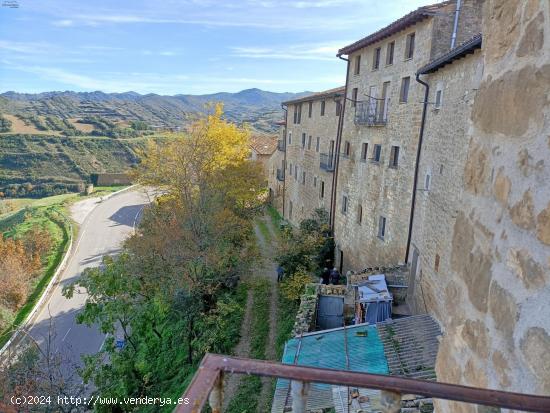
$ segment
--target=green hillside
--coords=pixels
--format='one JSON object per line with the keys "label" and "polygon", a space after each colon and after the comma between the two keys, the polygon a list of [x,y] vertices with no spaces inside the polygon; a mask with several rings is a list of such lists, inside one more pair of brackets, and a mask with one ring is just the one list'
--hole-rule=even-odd
{"label": "green hillside", "polygon": [[110,172],[114,173],[127,171],[130,167],[138,161],[136,150],[145,147],[146,138],[127,139],[122,140],[100,137],[73,137],[22,135],[3,135],[0,139],[0,192],[7,197],[18,197],[23,196],[38,197],[82,190],[82,185],[88,181],[91,173]]}

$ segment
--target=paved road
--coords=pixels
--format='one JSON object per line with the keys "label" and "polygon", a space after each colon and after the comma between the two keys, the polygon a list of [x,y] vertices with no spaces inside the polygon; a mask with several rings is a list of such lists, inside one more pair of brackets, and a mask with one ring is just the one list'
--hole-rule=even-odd
{"label": "paved road", "polygon": [[64,368],[69,373],[73,373],[75,365],[80,365],[80,356],[97,352],[102,346],[105,336],[95,327],[89,327],[77,324],[75,317],[83,307],[86,297],[85,292],[76,293],[72,299],[68,300],[62,294],[63,287],[77,279],[85,268],[98,266],[101,262],[102,256],[108,254],[116,254],[120,249],[122,241],[131,234],[144,206],[148,203],[148,198],[142,190],[123,192],[101,202],[88,215],[82,225],[67,266],[63,272],[47,303],[37,315],[29,333],[42,347],[49,341],[54,352],[62,352]]}

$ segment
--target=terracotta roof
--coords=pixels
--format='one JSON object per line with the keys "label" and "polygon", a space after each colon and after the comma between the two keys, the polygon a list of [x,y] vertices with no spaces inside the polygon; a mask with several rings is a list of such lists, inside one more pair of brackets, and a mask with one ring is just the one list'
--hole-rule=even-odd
{"label": "terracotta roof", "polygon": [[283,102],[283,105],[291,103],[295,103],[313,100],[342,95],[345,93],[345,86],[341,86],[339,87],[315,93],[295,99]]}
{"label": "terracotta roof", "polygon": [[276,150],[277,146],[277,137],[268,135],[252,135],[250,141],[250,145],[253,150],[257,153],[261,155],[270,155]]}
{"label": "terracotta roof", "polygon": [[424,6],[404,16],[385,27],[373,33],[368,36],[338,50],[337,56],[347,55],[355,51],[368,46],[390,36],[430,16],[433,16],[439,9],[453,3],[450,1],[445,1],[440,3]]}
{"label": "terracotta roof", "polygon": [[466,55],[472,53],[477,49],[481,48],[482,42],[482,35],[483,34],[479,33],[460,45],[456,47],[448,52],[433,60],[433,61],[422,67],[416,72],[419,74],[426,74],[431,73],[436,71],[447,64],[451,63],[455,60],[465,56]]}

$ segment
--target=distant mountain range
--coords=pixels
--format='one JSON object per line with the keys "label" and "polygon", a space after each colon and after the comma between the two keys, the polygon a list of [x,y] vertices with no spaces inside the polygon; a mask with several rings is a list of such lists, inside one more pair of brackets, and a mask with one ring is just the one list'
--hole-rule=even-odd
{"label": "distant mountain range", "polygon": [[64,91],[33,94],[7,92],[0,94],[0,114],[32,116],[52,116],[65,119],[95,116],[114,121],[143,121],[151,126],[166,127],[186,126],[193,114],[203,112],[206,104],[210,102],[223,102],[226,116],[229,120],[239,123],[247,122],[260,131],[271,132],[275,130],[274,122],[282,117],[280,106],[281,102],[305,95],[312,92],[294,93],[276,93],[253,88],[233,93],[224,92],[202,95],[186,95],[182,94],[171,96],[152,94],[143,95],[132,91],[123,93],[85,92]]}

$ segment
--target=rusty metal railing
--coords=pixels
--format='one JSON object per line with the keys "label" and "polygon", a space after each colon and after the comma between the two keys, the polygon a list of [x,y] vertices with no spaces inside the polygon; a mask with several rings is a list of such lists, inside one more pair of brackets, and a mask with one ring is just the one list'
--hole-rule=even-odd
{"label": "rusty metal railing", "polygon": [[395,408],[395,400],[400,400],[400,394],[412,394],[428,397],[525,411],[545,413],[550,411],[550,397],[507,392],[422,380],[382,375],[301,366],[212,354],[206,354],[183,397],[188,399],[191,403],[178,406],[174,412],[181,413],[199,413],[208,400],[213,413],[221,413],[223,397],[223,373],[232,373],[292,379],[293,413],[304,413],[309,383],[321,383],[379,390],[382,390],[382,399],[393,400],[384,412],[388,413],[399,412],[401,407]]}

